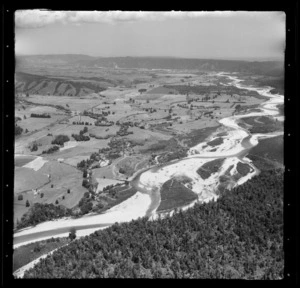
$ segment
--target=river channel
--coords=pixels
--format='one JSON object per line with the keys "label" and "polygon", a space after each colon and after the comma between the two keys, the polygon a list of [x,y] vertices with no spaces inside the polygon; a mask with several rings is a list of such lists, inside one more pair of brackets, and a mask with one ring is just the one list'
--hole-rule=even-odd
{"label": "river channel", "polygon": [[[241,185],[259,172],[247,156],[249,150],[258,144],[259,139],[267,138],[282,135],[284,132],[278,132],[262,134],[252,134],[247,130],[238,125],[238,120],[244,117],[267,116],[278,116],[279,112],[276,105],[284,103],[284,96],[277,94],[276,95],[269,93],[274,87],[258,87],[243,85],[242,80],[231,74],[221,72],[217,74],[222,77],[226,76],[231,82],[225,85],[232,85],[238,88],[256,91],[261,95],[266,97],[266,101],[260,104],[260,112],[253,112],[241,115],[235,115],[219,120],[223,136],[218,136],[220,129],[204,141],[189,149],[187,157],[161,165],[142,170],[136,173],[130,180],[131,185],[139,191],[135,195],[118,205],[107,211],[103,214],[84,217],[84,222],[79,219],[59,220],[46,222],[18,232],[14,236],[14,245],[18,244],[38,241],[40,237],[46,238],[66,236],[72,227],[77,228],[80,230],[95,228],[95,232],[100,227],[112,225],[116,222],[126,222],[139,217],[147,216],[151,219],[155,219],[157,215],[156,211],[160,203],[160,189],[163,184],[170,179],[177,176],[186,176],[192,179],[192,190],[199,195],[197,202],[207,202],[219,198],[216,194],[216,190],[219,183],[219,177],[225,174],[229,167],[236,167],[238,162],[246,163],[253,168],[251,172],[239,179],[233,186]],[[207,162],[217,159],[218,158],[224,158],[225,160],[217,173],[213,173],[208,179],[203,180],[197,173],[197,169]],[[220,137],[223,138],[223,142],[219,145],[212,148],[206,143]]]}

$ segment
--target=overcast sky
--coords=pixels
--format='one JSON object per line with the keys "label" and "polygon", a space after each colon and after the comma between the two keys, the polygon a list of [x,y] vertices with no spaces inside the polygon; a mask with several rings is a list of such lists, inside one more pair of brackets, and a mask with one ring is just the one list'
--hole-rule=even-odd
{"label": "overcast sky", "polygon": [[37,10],[20,10],[15,12],[15,51],[17,55],[52,54],[84,54],[94,56],[165,56],[191,58],[240,59],[269,59],[274,58],[283,59],[285,46],[285,13],[281,12],[133,12],[111,11],[106,12],[96,11],[59,11]]}

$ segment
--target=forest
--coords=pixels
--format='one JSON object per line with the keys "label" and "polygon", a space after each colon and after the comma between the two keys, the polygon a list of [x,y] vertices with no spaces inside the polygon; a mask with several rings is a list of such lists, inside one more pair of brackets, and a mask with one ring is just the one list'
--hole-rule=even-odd
{"label": "forest", "polygon": [[230,190],[225,190],[217,201],[195,205],[186,211],[177,210],[172,217],[167,217],[150,222],[146,217],[126,223],[116,224],[104,230],[100,230],[88,236],[83,237],[56,251],[41,261],[34,267],[25,272],[24,278],[160,278],[245,279],[283,279],[284,262],[283,243],[283,169],[274,169],[267,171],[263,171],[242,185]]}

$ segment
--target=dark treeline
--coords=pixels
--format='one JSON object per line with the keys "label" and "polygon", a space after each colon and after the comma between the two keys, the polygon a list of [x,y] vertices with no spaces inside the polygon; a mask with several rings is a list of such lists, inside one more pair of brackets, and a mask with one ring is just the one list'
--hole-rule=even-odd
{"label": "dark treeline", "polygon": [[43,151],[42,154],[49,154],[54,153],[54,152],[59,150],[59,146],[55,145],[53,146],[48,149]]}
{"label": "dark treeline", "polygon": [[31,113],[30,117],[35,118],[50,118],[52,117],[48,114],[44,114],[46,113],[42,114]]}
{"label": "dark treeline", "polygon": [[[243,94],[256,97],[259,98],[263,98],[255,91],[251,91],[244,89],[238,88],[234,86],[220,86],[216,85],[206,86],[197,85],[193,86],[185,85],[164,85],[164,87],[178,91],[178,93],[183,94],[189,94],[191,93],[196,94],[200,94],[202,95],[208,93],[214,93],[220,95],[220,93],[224,93],[233,95],[234,94],[242,95]],[[207,96],[203,98],[204,101],[213,100],[208,96]]]}
{"label": "dark treeline", "polygon": [[70,216],[72,215],[72,211],[63,206],[56,206],[53,204],[47,204],[35,203],[22,217],[20,222],[18,221],[17,225],[17,229],[19,229],[30,226],[35,225],[42,222],[66,216]]}
{"label": "dark treeline", "polygon": [[278,279],[283,277],[283,170],[263,171],[244,184],[222,194],[217,201],[204,204],[198,204],[184,212],[178,211],[174,216],[149,222],[146,217],[129,223],[115,224],[107,229],[98,231],[90,235],[77,240],[42,260],[33,268],[25,272],[24,278],[96,278],[100,277],[133,278],[169,278],[231,278],[254,279]]}

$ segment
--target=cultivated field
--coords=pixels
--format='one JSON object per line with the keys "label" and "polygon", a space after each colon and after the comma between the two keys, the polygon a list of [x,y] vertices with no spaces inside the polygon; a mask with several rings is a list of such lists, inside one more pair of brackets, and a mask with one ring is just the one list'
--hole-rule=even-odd
{"label": "cultivated field", "polygon": [[[15,222],[35,203],[51,203],[75,209],[83,196],[89,189],[83,186],[83,166],[77,165],[91,161],[88,180],[101,190],[104,186],[114,185],[131,177],[140,170],[153,165],[182,157],[187,149],[205,140],[209,135],[220,127],[219,120],[237,113],[241,109],[256,108],[263,100],[224,86],[220,83],[227,84],[226,78],[213,72],[203,72],[188,70],[175,70],[119,69],[92,67],[85,69],[57,68],[48,62],[47,77],[43,76],[45,72],[38,66],[18,68],[23,74],[19,74],[15,106],[16,125],[23,129],[20,135],[16,136],[14,153],[22,155],[33,155],[42,157],[41,167],[24,168],[26,161],[19,158],[15,170],[15,198],[14,202]],[[179,203],[172,205],[167,203],[174,195],[168,193],[160,209],[164,210]],[[135,192],[129,189],[124,195],[120,192],[118,199],[110,203],[118,203]],[[54,141],[60,134],[70,139],[63,144],[58,144]],[[213,148],[221,144],[222,138],[217,138],[207,144]],[[187,192],[185,204],[195,197]],[[20,192],[23,196],[22,200],[16,199]],[[244,121],[244,125],[252,126],[250,122]],[[93,205],[97,205],[97,199],[92,201]],[[50,116],[41,118],[40,114]],[[28,199],[30,206],[25,207]],[[39,117],[31,117],[33,113]],[[238,167],[244,171],[246,167]],[[181,185],[177,183],[176,190]]]}

